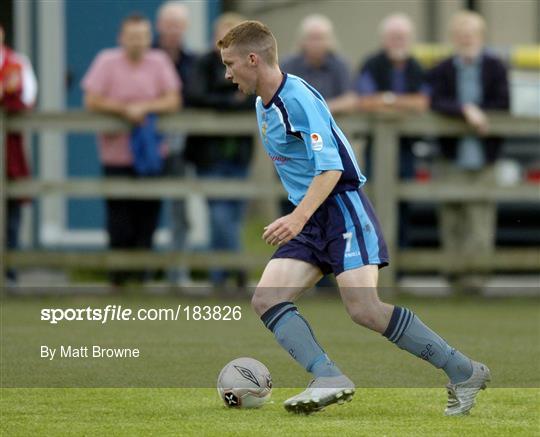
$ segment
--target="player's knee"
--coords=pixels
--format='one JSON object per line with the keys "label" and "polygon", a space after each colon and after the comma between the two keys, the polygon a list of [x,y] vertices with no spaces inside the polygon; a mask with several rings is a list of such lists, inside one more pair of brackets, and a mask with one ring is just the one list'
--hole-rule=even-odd
{"label": "player's knee", "polygon": [[252,308],[258,316],[260,316],[266,312],[272,305],[272,303],[262,294],[255,291],[254,295],[252,297],[251,302],[251,306]]}
{"label": "player's knee", "polygon": [[356,323],[370,329],[375,329],[378,320],[375,312],[373,308],[369,307],[356,307],[349,310],[349,314],[352,320]]}

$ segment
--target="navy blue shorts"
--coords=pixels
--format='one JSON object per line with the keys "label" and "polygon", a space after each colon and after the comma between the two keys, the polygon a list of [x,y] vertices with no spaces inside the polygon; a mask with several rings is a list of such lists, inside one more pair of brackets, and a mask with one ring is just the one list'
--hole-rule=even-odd
{"label": "navy blue shorts", "polygon": [[333,272],[336,276],[345,271],[353,269],[366,265],[377,265],[381,267],[388,265],[389,260],[387,248],[380,226],[370,202],[361,189],[333,194],[320,206],[306,224],[300,234],[290,241],[277,249],[272,258],[291,258],[305,261],[317,266],[325,275]]}

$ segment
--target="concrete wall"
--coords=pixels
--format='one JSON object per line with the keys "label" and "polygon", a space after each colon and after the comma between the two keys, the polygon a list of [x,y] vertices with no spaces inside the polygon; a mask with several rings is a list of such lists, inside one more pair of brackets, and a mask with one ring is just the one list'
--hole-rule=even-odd
{"label": "concrete wall", "polygon": [[488,39],[491,44],[504,47],[509,45],[522,44],[526,43],[531,44],[540,42],[540,1],[536,0],[514,0],[510,1],[490,0],[483,0],[480,4],[480,11],[486,19],[488,24]]}
{"label": "concrete wall", "polygon": [[[461,8],[463,4],[462,0],[339,0],[258,2],[251,0],[237,0],[236,8],[250,18],[261,20],[270,26],[278,40],[281,58],[294,50],[298,24],[309,13],[321,13],[326,15],[334,22],[341,50],[356,68],[360,60],[368,53],[376,48],[378,44],[377,26],[384,16],[392,12],[401,11],[410,15],[417,27],[417,40],[421,42],[447,42],[447,23],[452,14]],[[510,45],[538,43],[539,9],[538,0],[483,0],[478,3],[481,11],[489,22],[488,44],[505,47]],[[434,1],[435,22],[430,25],[427,21],[426,4]],[[435,41],[428,37],[431,28],[435,37]]]}

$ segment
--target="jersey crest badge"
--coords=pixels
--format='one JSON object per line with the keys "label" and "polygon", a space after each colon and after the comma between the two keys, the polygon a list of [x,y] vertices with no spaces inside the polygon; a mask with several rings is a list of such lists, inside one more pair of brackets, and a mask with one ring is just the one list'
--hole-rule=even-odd
{"label": "jersey crest badge", "polygon": [[261,128],[263,139],[266,144],[267,141],[267,125],[266,121],[264,121]]}
{"label": "jersey crest badge", "polygon": [[318,151],[322,150],[323,146],[323,141],[321,136],[317,133],[312,133],[310,136],[311,140],[311,144],[312,150],[317,151]]}

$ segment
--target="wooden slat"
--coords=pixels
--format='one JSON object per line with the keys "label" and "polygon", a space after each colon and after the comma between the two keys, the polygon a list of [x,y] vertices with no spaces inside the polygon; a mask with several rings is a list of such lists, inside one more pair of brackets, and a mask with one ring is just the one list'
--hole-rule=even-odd
{"label": "wooden slat", "polygon": [[[395,130],[388,129],[386,124],[381,119],[375,124],[373,149],[374,161],[374,180],[372,186],[373,198],[378,217],[385,235],[385,240],[387,244],[387,251],[390,259],[394,259],[397,249],[398,215],[397,189],[396,182],[398,171],[398,148],[395,146],[399,141]],[[395,280],[396,265],[392,263],[380,276],[379,282],[381,287],[386,287],[391,288]]]}
{"label": "wooden slat", "polygon": [[535,271],[540,273],[540,248],[506,248],[497,250],[491,255],[478,255],[470,258],[464,257],[456,259],[455,257],[445,254],[442,250],[409,249],[401,250],[397,256],[397,264],[401,270],[415,272],[438,271],[448,272],[457,271],[485,271],[490,270]]}
{"label": "wooden slat", "polygon": [[[372,133],[375,146],[374,175],[369,187],[388,242],[393,265],[381,277],[381,285],[393,285],[395,270],[449,272],[502,270],[529,271],[540,271],[540,249],[506,249],[468,259],[451,257],[439,250],[411,250],[399,251],[396,246],[398,200],[461,201],[474,202],[479,200],[506,201],[540,201],[540,187],[532,185],[501,187],[477,185],[442,184],[434,181],[427,184],[397,183],[397,138],[402,135],[419,136],[461,135],[471,133],[471,128],[461,120],[428,113],[419,116],[355,114],[338,118],[338,123],[349,135]],[[3,202],[6,197],[33,197],[50,194],[61,194],[78,197],[141,198],[183,198],[193,193],[216,198],[235,198],[276,200],[284,195],[283,188],[268,177],[263,184],[256,173],[248,182],[236,180],[205,180],[164,178],[135,180],[109,179],[72,179],[60,181],[29,180],[0,185],[0,198]],[[259,268],[267,262],[268,258],[236,253],[197,253],[123,252],[114,251],[94,252],[68,252],[33,251],[29,252],[10,252],[0,259],[0,272],[5,262],[14,266],[79,267],[108,269],[112,267],[128,269],[171,267],[181,264],[191,267]],[[119,118],[79,110],[66,112],[43,112],[9,116],[4,124],[11,130],[39,132],[53,130],[65,132],[85,132],[89,133],[127,131],[132,127]],[[161,130],[172,133],[231,135],[253,135],[258,138],[257,126],[253,112],[225,113],[208,110],[186,110],[177,114],[160,117],[158,125]],[[497,112],[489,114],[491,134],[503,136],[527,136],[540,135],[540,117],[516,117]],[[5,163],[3,154],[0,158],[0,170]],[[5,136],[1,135],[0,143],[4,142]],[[0,119],[0,134],[3,126]]]}
{"label": "wooden slat", "polygon": [[[417,116],[401,117],[396,117],[396,129],[400,135],[406,135],[457,136],[465,134],[474,134],[474,130],[462,120],[456,118],[443,116],[433,113],[428,113]],[[529,136],[540,135],[540,117],[524,116],[517,117],[511,116],[507,113],[493,112],[488,112],[489,124],[489,134],[501,136]]]}
{"label": "wooden slat", "polygon": [[[242,267],[248,269],[264,267],[270,256],[231,252],[206,252],[202,253],[184,252],[164,252],[122,251],[116,250],[103,252],[25,251],[8,251],[6,255],[6,264],[15,267],[33,267],[37,266],[55,268],[115,268],[130,269],[184,266],[194,268],[209,268],[213,267],[232,268]],[[483,270],[540,271],[540,248],[507,248],[498,250],[492,255],[479,255],[469,259],[464,258],[458,259],[445,255],[441,250],[409,249],[400,251],[392,261],[396,268],[414,272],[439,271]]]}
{"label": "wooden slat", "polygon": [[265,256],[233,252],[211,252],[197,253],[132,251],[112,250],[107,252],[45,251],[8,251],[6,255],[6,264],[10,266],[23,267],[76,268],[92,268],[105,270],[113,267],[129,270],[145,268],[171,268],[181,266],[192,268],[210,268],[214,267],[229,268],[241,268],[250,269],[262,267],[268,262],[270,256]]}
{"label": "wooden slat", "polygon": [[272,184],[261,185],[248,183],[244,180],[219,179],[213,180],[202,180],[171,178],[149,179],[135,180],[131,179],[113,178],[115,179],[72,179],[60,181],[29,180],[9,183],[7,189],[7,195],[12,198],[31,197],[36,197],[40,195],[63,194],[75,197],[137,198],[145,199],[152,198],[184,198],[192,194],[198,194],[214,198],[242,198],[246,199],[269,198],[281,198],[285,196],[285,192],[280,184],[276,181]]}
{"label": "wooden slat", "polygon": [[421,183],[403,182],[398,185],[399,198],[403,200],[416,201],[452,201],[469,202],[490,200],[492,201],[521,202],[525,201],[534,202],[540,201],[540,185],[530,184],[521,184],[516,186],[502,187],[490,185],[468,185],[456,183],[448,184],[437,182]]}
{"label": "wooden slat", "polygon": [[[433,113],[427,113],[420,115],[377,115],[359,114],[340,116],[336,118],[340,126],[348,132],[367,133],[371,131],[377,121],[382,121],[392,126],[398,135],[458,135],[472,133],[471,128],[461,119],[443,116]],[[7,116],[7,125],[9,130],[34,131],[58,130],[69,132],[103,132],[128,130],[131,126],[121,118],[79,110],[71,110],[66,112],[47,111]],[[234,113],[205,110],[186,109],[179,113],[160,117],[158,125],[164,132],[177,132],[197,134],[255,134],[257,130],[254,112],[250,111]],[[489,112],[490,134],[505,136],[524,136],[540,135],[540,118],[531,116],[510,116],[506,113],[496,112]]]}

